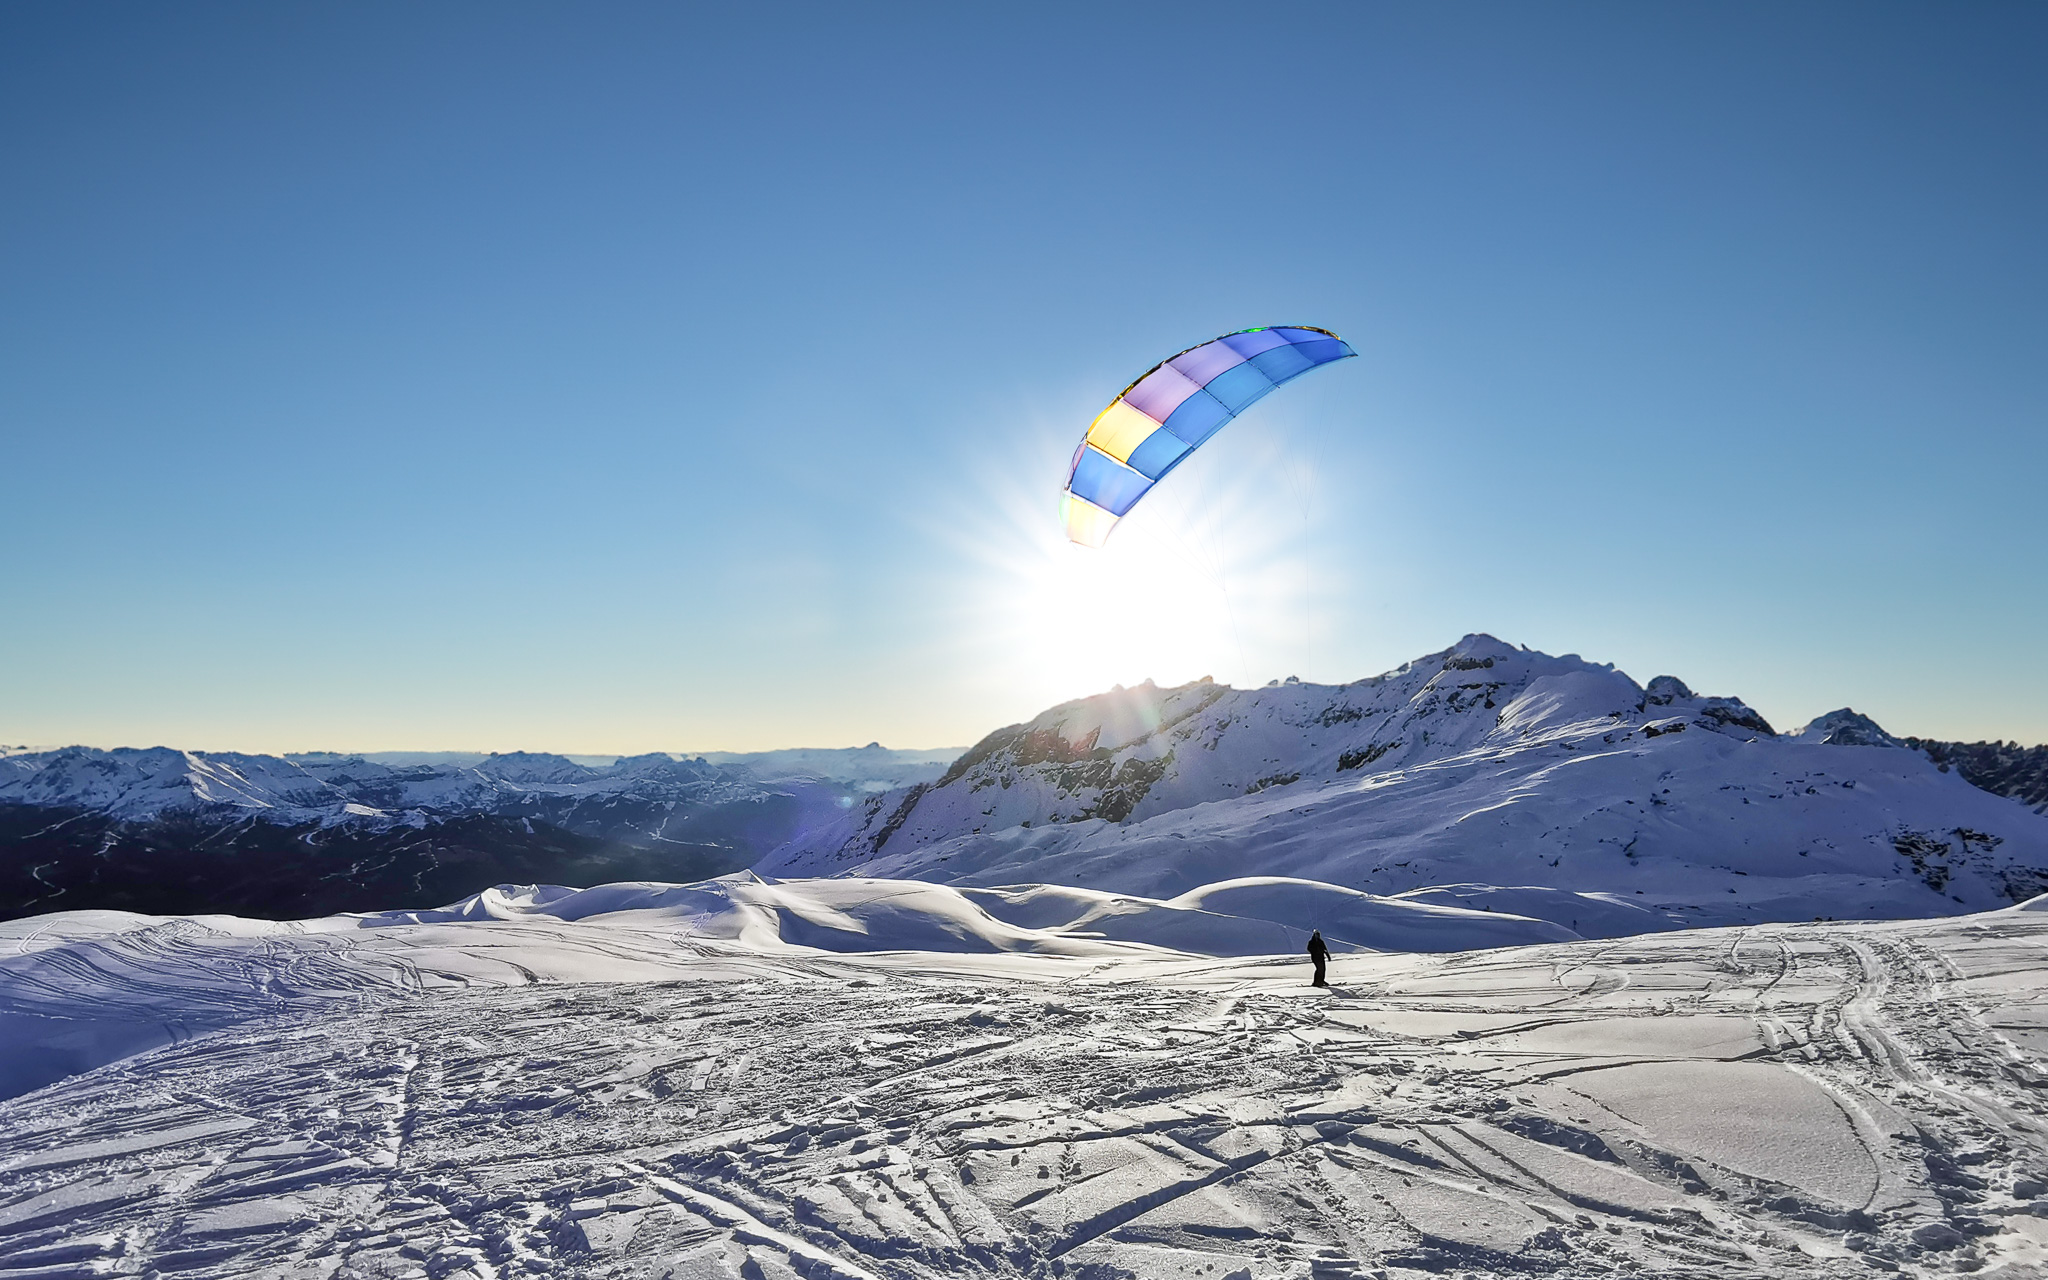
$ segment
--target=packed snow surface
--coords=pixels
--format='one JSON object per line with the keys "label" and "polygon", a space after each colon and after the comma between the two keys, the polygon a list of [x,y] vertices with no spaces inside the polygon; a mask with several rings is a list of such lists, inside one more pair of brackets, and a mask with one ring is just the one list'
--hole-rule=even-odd
{"label": "packed snow surface", "polygon": [[[878,748],[710,759],[264,757],[175,751],[0,753],[0,804],[81,809],[128,819],[394,824],[475,811],[673,834],[699,813],[779,803],[806,832],[746,873],[692,884],[498,885],[448,906],[285,922],[79,910],[0,925],[0,1276],[896,1278],[974,1276],[1270,1278],[1653,1274],[1681,1277],[2048,1274],[2048,912],[2009,906],[2048,887],[2048,816],[1979,789],[1846,708],[1783,736],[1739,701],[1471,635],[1451,649],[1354,685],[1120,689],[997,731],[951,763]],[[1307,929],[1331,942],[1333,989],[1308,987]]]}
{"label": "packed snow surface", "polygon": [[1227,1277],[2032,1275],[2048,1264],[2047,913],[2014,909],[1931,922],[1776,924],[1439,954],[1340,953],[1329,991],[1310,988],[1302,956],[1194,956],[1082,926],[1177,911],[1248,921],[1309,906],[1379,923],[1375,906],[1293,880],[1245,879],[1142,904],[1075,889],[980,890],[865,880],[772,884],[738,878],[701,885],[492,890],[446,909],[295,923],[68,913],[0,925],[9,1053],[53,1029],[155,1028],[154,1048],[73,1045],[107,1063],[0,1104],[0,1267],[6,1275],[824,1277]]}

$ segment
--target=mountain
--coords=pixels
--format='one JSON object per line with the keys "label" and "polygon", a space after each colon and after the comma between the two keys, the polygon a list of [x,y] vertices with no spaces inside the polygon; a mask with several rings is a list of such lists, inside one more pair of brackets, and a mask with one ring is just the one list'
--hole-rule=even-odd
{"label": "mountain", "polygon": [[0,755],[0,918],[53,909],[102,907],[305,917],[339,910],[434,905],[503,881],[596,883],[628,879],[690,880],[734,870],[873,794],[902,783],[934,779],[954,753],[896,752],[871,744],[865,748],[684,758],[648,753],[593,767],[561,755],[526,753],[389,762],[366,756],[319,753],[279,756],[150,749],[71,748]]}
{"label": "mountain", "polygon": [[1620,925],[1585,920],[1583,894],[1612,892],[1642,903],[1660,927],[1842,917],[1918,917],[2003,906],[2048,888],[2048,818],[1979,788],[1846,709],[1784,736],[1737,698],[1700,696],[1671,675],[1640,684],[1611,666],[1551,656],[1476,635],[1384,675],[1336,687],[1289,683],[1244,691],[1204,681],[1166,689],[1147,684],[1067,703],[986,736],[936,780],[879,794],[755,864],[764,876],[897,876],[972,887],[1044,882],[1168,899],[1208,882],[1253,875],[1303,877],[1377,894],[1516,912],[1589,934]]}

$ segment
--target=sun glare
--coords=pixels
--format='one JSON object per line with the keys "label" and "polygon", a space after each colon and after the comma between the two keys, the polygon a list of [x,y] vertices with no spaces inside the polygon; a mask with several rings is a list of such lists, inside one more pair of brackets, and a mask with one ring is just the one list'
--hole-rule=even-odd
{"label": "sun glare", "polygon": [[1316,598],[1333,586],[1309,556],[1317,474],[1282,428],[1239,422],[1157,486],[1098,550],[1067,541],[1056,512],[1062,465],[1073,446],[1069,431],[1046,428],[1030,457],[975,487],[984,504],[952,527],[975,578],[958,596],[958,636],[975,666],[1001,685],[1004,702],[1033,709],[1147,679],[1173,685],[1206,676],[1240,686],[1307,672],[1317,620]]}

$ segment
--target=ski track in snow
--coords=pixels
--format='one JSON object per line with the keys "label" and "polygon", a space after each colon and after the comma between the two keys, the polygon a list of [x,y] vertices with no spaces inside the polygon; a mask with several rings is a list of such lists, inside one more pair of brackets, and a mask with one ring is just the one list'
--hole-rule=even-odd
{"label": "ski track in snow", "polygon": [[[2048,1273],[2047,914],[2013,910],[1934,923],[1771,925],[1443,955],[1339,956],[1329,993],[1308,989],[1299,959],[766,953],[616,925],[428,926],[274,937],[232,953],[268,975],[261,1009],[211,988],[241,1018],[0,1104],[0,1275],[871,1278],[1036,1275],[1180,1277],[1643,1274],[1737,1277]],[[149,940],[186,1009],[207,989],[204,931],[163,926]],[[150,1008],[135,970],[73,976]]]}

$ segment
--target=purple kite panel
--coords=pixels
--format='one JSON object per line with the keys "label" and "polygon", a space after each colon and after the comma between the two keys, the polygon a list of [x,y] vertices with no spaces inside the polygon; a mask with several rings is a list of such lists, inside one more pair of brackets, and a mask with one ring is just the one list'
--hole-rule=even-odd
{"label": "purple kite panel", "polygon": [[1123,395],[1125,401],[1154,420],[1162,423],[1191,395],[1199,390],[1199,385],[1170,365],[1161,365]]}
{"label": "purple kite panel", "polygon": [[1168,364],[1198,385],[1205,385],[1217,375],[1241,363],[1244,357],[1220,341],[1211,341],[1173,358]]}

